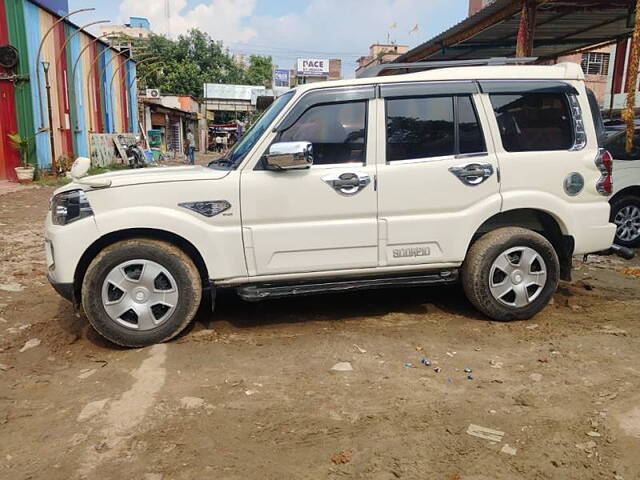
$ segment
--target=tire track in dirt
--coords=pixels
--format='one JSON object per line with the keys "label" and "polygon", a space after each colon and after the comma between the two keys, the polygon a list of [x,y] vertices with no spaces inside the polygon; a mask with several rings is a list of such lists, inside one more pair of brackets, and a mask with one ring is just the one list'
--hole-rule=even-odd
{"label": "tire track in dirt", "polygon": [[88,447],[77,474],[80,478],[89,477],[92,472],[101,464],[116,457],[122,451],[125,441],[133,435],[151,407],[155,404],[156,397],[164,385],[166,378],[166,369],[164,365],[167,353],[167,344],[160,344],[149,348],[149,355],[132,374],[135,381],[132,387],[121,395],[119,399],[109,403],[109,407],[103,418],[103,426],[99,434],[102,444],[101,453],[96,450],[94,446]]}

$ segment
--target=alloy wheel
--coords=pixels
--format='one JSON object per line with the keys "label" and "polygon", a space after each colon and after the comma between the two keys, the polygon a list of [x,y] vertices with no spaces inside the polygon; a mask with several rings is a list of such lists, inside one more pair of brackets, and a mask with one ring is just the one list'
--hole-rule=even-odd
{"label": "alloy wheel", "polygon": [[614,221],[617,227],[616,237],[626,242],[632,242],[636,240],[640,237],[640,208],[634,205],[628,205],[618,210],[615,216]]}

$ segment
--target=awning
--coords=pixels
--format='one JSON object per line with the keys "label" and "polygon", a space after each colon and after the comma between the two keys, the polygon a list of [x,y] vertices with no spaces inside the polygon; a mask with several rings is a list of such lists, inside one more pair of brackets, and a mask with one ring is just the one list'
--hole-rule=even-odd
{"label": "awning", "polygon": [[[548,59],[596,45],[611,43],[632,33],[634,25],[633,7],[635,3],[628,0],[537,0],[532,56]],[[414,62],[428,60],[458,60],[493,57],[507,57],[514,56],[522,8],[522,0],[498,0],[468,18],[396,59],[395,62]]]}

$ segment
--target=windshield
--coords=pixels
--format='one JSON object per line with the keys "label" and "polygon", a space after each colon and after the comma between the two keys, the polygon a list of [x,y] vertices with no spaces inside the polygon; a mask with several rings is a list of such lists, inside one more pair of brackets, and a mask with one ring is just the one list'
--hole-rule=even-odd
{"label": "windshield", "polygon": [[275,100],[272,104],[246,132],[223,158],[211,162],[210,165],[224,165],[232,168],[240,164],[247,154],[270,125],[274,119],[283,109],[292,97],[295,92],[289,91]]}

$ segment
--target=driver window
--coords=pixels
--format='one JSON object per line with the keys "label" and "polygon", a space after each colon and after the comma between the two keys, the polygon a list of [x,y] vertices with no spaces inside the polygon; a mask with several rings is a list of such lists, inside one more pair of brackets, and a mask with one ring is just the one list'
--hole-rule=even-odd
{"label": "driver window", "polygon": [[319,165],[352,163],[365,164],[366,146],[366,124],[367,106],[366,101],[351,102],[317,105],[308,110],[288,129],[280,133],[276,141],[281,142],[307,141],[313,143],[314,164]]}

